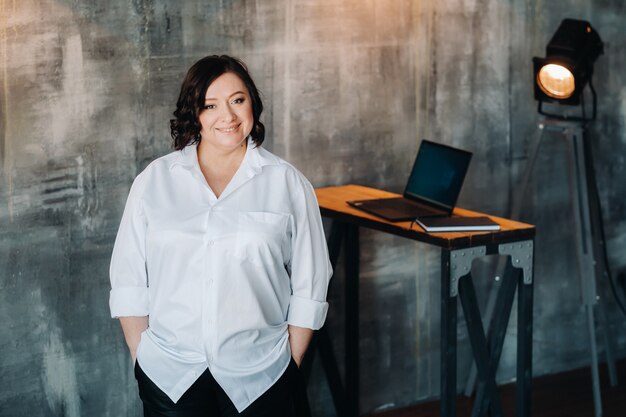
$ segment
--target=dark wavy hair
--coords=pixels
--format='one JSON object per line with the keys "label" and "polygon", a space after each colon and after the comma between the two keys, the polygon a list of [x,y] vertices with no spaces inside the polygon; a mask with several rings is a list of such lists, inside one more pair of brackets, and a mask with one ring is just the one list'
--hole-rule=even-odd
{"label": "dark wavy hair", "polygon": [[259,146],[264,141],[265,129],[259,118],[264,108],[258,91],[251,77],[245,64],[239,59],[225,55],[211,55],[201,59],[191,66],[182,83],[176,109],[173,113],[175,118],[170,120],[170,128],[175,150],[180,150],[190,144],[199,143],[201,139],[201,125],[198,117],[204,109],[206,92],[209,86],[220,76],[226,73],[232,73],[238,76],[244,83],[251,99],[253,118],[254,122],[250,135],[255,145]]}

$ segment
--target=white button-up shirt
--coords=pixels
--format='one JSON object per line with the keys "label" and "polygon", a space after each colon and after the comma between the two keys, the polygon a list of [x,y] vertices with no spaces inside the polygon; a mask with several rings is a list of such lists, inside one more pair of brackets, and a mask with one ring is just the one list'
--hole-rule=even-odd
{"label": "white button-up shirt", "polygon": [[218,199],[206,183],[197,161],[197,146],[191,145],[153,161],[135,180],[131,188],[113,251],[110,270],[111,285],[110,306],[112,317],[149,316],[149,327],[141,336],[136,358],[144,371],[175,403],[207,368],[238,409],[242,411],[276,382],[288,366],[291,354],[288,339],[288,324],[318,330],[324,323],[327,311],[326,294],[332,272],[318,205],[312,186],[300,172],[283,160],[249,141],[245,156],[237,172]]}

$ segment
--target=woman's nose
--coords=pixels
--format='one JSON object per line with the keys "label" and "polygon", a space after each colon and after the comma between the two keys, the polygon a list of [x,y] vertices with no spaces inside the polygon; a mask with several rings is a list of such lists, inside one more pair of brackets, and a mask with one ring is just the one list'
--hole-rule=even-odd
{"label": "woman's nose", "polygon": [[222,118],[227,121],[231,121],[236,119],[237,118],[236,113],[232,110],[230,106],[226,105],[228,106],[224,106],[224,111],[222,115]]}

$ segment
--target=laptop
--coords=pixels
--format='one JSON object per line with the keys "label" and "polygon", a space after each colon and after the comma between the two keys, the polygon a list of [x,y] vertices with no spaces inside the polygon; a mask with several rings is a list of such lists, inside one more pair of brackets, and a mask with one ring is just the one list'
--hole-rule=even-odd
{"label": "laptop", "polygon": [[472,156],[471,152],[426,140],[422,140],[420,147],[402,197],[351,201],[346,202],[351,206],[393,222],[412,220],[421,217],[450,216],[456,204]]}

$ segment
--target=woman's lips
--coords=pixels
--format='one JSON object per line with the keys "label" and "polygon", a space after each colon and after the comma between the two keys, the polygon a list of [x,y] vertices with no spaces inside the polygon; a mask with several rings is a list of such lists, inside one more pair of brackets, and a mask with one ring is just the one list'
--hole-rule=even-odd
{"label": "woman's lips", "polygon": [[240,124],[239,125],[223,128],[217,128],[218,131],[225,133],[232,133],[236,131],[239,128]]}

